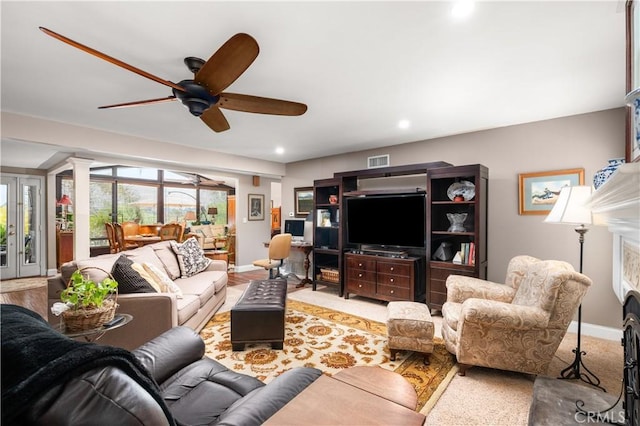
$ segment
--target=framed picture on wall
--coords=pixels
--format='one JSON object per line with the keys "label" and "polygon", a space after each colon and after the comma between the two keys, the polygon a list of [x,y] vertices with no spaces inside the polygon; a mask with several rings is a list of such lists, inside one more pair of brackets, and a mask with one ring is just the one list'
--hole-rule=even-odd
{"label": "framed picture on wall", "polygon": [[298,217],[305,217],[312,211],[313,207],[313,187],[299,187],[294,189],[294,194],[295,216]]}
{"label": "framed picture on wall", "polygon": [[584,184],[584,169],[581,168],[577,169],[572,169],[552,171],[528,173],[519,174],[519,215],[545,215],[549,213],[557,200],[561,189],[566,186],[575,186]]}
{"label": "framed picture on wall", "polygon": [[264,194],[248,194],[248,220],[253,221],[259,221],[265,219],[265,198]]}

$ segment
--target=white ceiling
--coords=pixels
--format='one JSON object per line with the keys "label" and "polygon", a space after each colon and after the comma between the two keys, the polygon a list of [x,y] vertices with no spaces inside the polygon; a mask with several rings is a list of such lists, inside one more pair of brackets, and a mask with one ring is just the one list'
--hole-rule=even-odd
{"label": "white ceiling", "polygon": [[[152,139],[284,163],[329,155],[619,107],[623,105],[625,90],[625,58],[624,1],[480,1],[469,19],[456,21],[450,15],[451,1],[268,2],[161,2],[1,2],[1,106],[4,111]],[[308,104],[308,112],[300,117],[271,116],[223,110],[232,129],[216,134],[177,102],[131,108],[98,111],[97,106],[172,95],[170,88],[131,73],[52,38],[37,30],[41,25],[173,83],[192,76],[182,61],[187,56],[210,57],[233,33],[245,32],[253,36],[260,46],[260,55],[244,74],[225,91],[297,101]],[[55,164],[55,148],[39,149],[32,155],[25,155],[27,144],[2,140],[2,166],[38,167]],[[403,130],[396,126],[400,119],[411,120],[411,127]],[[281,156],[274,152],[278,145],[286,151]]]}

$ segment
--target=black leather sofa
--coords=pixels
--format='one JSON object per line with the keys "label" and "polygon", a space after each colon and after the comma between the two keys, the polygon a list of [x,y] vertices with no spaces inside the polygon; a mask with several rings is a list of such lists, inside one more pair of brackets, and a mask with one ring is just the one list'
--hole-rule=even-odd
{"label": "black leather sofa", "polygon": [[74,341],[53,330],[40,316],[24,308],[13,305],[0,305],[2,351],[2,424],[39,425],[91,424],[102,425],[260,425],[322,374],[319,370],[311,368],[298,368],[287,371],[266,385],[252,377],[231,371],[218,362],[204,356],[204,343],[194,331],[187,327],[175,327],[131,352],[110,346]]}

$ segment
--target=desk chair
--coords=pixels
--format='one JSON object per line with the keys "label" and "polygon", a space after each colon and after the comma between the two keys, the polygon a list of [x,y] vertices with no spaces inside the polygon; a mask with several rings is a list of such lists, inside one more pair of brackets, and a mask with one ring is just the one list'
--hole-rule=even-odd
{"label": "desk chair", "polygon": [[280,271],[280,267],[284,264],[284,259],[288,258],[290,253],[292,235],[284,233],[286,234],[278,234],[272,238],[269,244],[269,250],[268,259],[262,259],[254,261],[252,265],[266,268],[269,272],[269,279],[275,279],[273,278],[283,277]]}

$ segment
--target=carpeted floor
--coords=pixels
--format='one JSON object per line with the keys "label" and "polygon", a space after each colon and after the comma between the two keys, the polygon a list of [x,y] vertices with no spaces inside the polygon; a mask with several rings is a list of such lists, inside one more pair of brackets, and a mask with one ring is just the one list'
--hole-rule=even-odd
{"label": "carpeted floor", "polygon": [[231,351],[230,311],[216,314],[200,334],[206,344],[206,354],[233,370],[254,376],[267,383],[285,371],[298,366],[308,366],[318,368],[328,375],[332,375],[343,369],[358,365],[379,366],[399,373],[414,386],[418,395],[418,410],[422,409],[434,394],[439,395],[438,389],[447,385],[452,376],[451,372],[455,365],[454,358],[447,352],[441,339],[437,339],[430,365],[424,365],[422,355],[402,351],[393,362],[389,358],[385,324],[376,321],[295,300],[288,300],[285,321],[285,339],[283,350],[273,350],[269,344],[248,344],[243,351]]}

